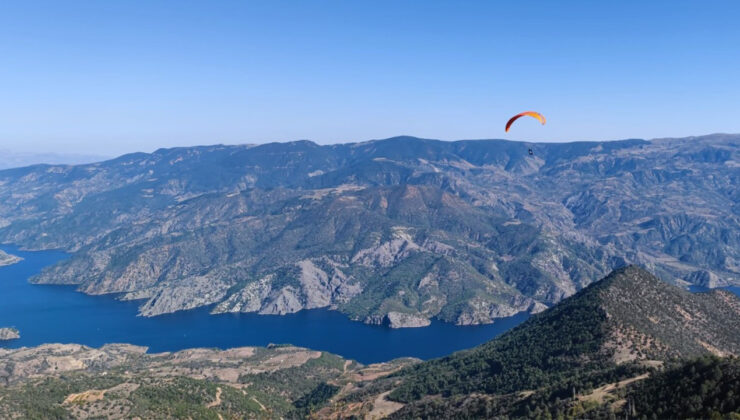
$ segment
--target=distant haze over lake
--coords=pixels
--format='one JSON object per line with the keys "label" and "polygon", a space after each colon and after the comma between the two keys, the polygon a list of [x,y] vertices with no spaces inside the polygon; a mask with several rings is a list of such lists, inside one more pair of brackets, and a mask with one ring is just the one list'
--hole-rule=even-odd
{"label": "distant haze over lake", "polygon": [[28,166],[38,164],[80,164],[91,163],[106,160],[110,158],[109,156],[95,155],[91,155],[72,153],[68,154],[64,153],[44,153],[22,152],[16,152],[4,149],[0,149],[0,169],[4,169]]}

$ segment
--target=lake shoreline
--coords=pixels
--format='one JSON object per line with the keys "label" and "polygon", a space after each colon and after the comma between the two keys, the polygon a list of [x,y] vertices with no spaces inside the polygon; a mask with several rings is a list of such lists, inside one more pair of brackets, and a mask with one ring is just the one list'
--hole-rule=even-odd
{"label": "lake shoreline", "polygon": [[[386,326],[371,325],[349,319],[344,313],[326,308],[304,310],[286,315],[264,315],[252,313],[233,313],[211,314],[208,306],[151,317],[138,317],[139,302],[118,300],[114,295],[88,295],[77,291],[76,285],[58,285],[36,284],[27,281],[45,267],[70,257],[62,251],[22,251],[18,247],[3,245],[0,249],[22,257],[22,261],[12,265],[0,267],[0,325],[17,326],[24,334],[18,339],[0,342],[0,348],[32,347],[50,343],[73,343],[95,348],[112,343],[124,343],[146,347],[150,353],[170,352],[194,348],[217,348],[223,350],[241,347],[264,347],[272,343],[289,343],[296,346],[328,352],[366,364],[407,357],[425,360],[444,356],[488,341],[524,322],[531,315],[522,313],[486,325],[458,326],[433,319],[428,327],[392,329]],[[732,290],[740,295],[740,287]]]}
{"label": "lake shoreline", "polygon": [[149,348],[148,352],[168,352],[194,348],[213,348],[226,349],[249,346],[264,347],[271,343],[290,343],[296,346],[325,351],[364,363],[375,363],[405,357],[411,357],[425,360],[442,356],[483,343],[505,332],[529,318],[529,314],[520,314],[485,325],[458,326],[433,319],[429,327],[392,329],[386,326],[371,325],[349,319],[345,314],[328,308],[304,310],[291,314],[270,316],[250,313],[211,314],[207,307],[150,317],[137,316],[139,301],[123,301],[112,295],[88,295],[77,291],[76,285],[52,285],[29,283],[29,279],[45,268],[70,256],[62,251],[24,251],[13,245],[1,245],[1,249],[25,258],[17,264],[0,268],[0,325],[16,325],[24,332],[22,338],[0,344],[4,348],[32,347],[49,343],[74,343],[96,348],[111,343],[126,343]]}

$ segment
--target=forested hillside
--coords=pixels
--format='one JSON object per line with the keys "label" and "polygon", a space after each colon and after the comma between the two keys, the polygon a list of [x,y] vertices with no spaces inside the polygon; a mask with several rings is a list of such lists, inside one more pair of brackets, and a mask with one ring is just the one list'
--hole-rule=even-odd
{"label": "forested hillside", "polygon": [[497,339],[470,350],[459,352],[447,357],[415,366],[403,376],[403,383],[391,393],[390,398],[403,402],[413,401],[427,395],[452,395],[478,392],[503,394],[552,386],[560,387],[566,397],[569,392],[625,378],[645,370],[649,360],[662,361],[708,354],[740,354],[740,300],[728,292],[717,291],[703,294],[692,294],[663,282],[638,267],[628,267],[617,271],[549,310],[531,319]]}
{"label": "forested hillside", "polygon": [[[621,396],[631,386],[664,369],[693,358],[707,356],[731,357],[740,354],[740,299],[728,292],[720,291],[694,294],[665,283],[638,267],[631,266],[619,270],[501,336],[485,344],[438,359],[411,366],[362,390],[343,397],[346,401],[381,399],[399,403],[393,418],[469,418],[497,416],[554,418],[567,415],[573,417],[610,416],[622,409]],[[658,408],[652,400],[635,404],[646,411]],[[696,402],[697,407],[714,407],[715,403]],[[678,380],[679,373],[666,373],[668,380]]]}

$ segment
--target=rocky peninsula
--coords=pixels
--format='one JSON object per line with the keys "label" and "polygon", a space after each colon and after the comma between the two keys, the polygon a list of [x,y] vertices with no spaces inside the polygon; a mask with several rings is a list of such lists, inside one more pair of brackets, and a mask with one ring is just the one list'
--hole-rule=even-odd
{"label": "rocky peninsula", "polygon": [[20,334],[18,330],[14,328],[0,328],[0,341],[11,340],[20,338]]}
{"label": "rocky peninsula", "polygon": [[0,250],[0,267],[3,266],[10,265],[18,262],[22,259],[21,258],[13,255],[8,254]]}

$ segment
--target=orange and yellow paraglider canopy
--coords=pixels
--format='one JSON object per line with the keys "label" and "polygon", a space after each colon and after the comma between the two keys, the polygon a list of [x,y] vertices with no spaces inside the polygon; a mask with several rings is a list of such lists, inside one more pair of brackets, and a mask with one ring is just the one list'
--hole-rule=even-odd
{"label": "orange and yellow paraglider canopy", "polygon": [[508,121],[505,128],[505,131],[508,132],[511,126],[515,121],[521,117],[525,116],[529,116],[534,118],[540,121],[544,125],[546,121],[545,117],[538,112],[530,111],[525,111],[514,116],[510,119]]}

